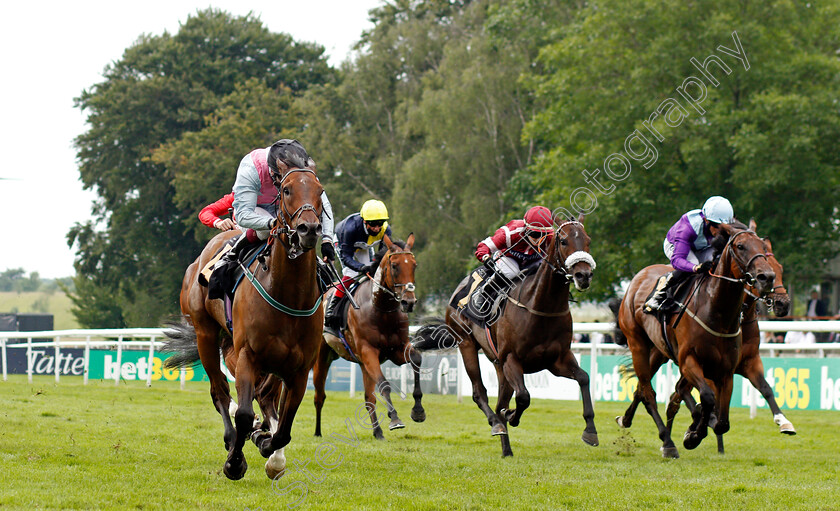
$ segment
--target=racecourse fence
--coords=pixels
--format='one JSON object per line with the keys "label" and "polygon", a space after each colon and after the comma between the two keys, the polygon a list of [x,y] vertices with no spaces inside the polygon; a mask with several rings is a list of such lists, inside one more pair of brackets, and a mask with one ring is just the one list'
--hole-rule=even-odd
{"label": "racecourse fence", "polygon": [[[162,367],[168,355],[160,353],[165,329],[161,328],[105,329],[30,332],[0,332],[0,355],[4,382],[9,374],[27,374],[31,384],[35,375],[54,375],[56,383],[63,376],[82,376],[85,385],[90,380],[113,380],[115,385],[127,380],[145,380],[147,387],[160,380],[179,381],[183,390],[187,381],[201,381],[207,379],[202,367],[173,369]],[[840,410],[840,342],[787,344],[763,343],[760,348],[768,383],[774,388],[779,405],[784,409],[817,409]],[[625,370],[632,365],[627,348],[602,341],[615,330],[614,323],[574,323],[575,334],[589,334],[591,342],[573,342],[572,348],[580,363],[589,372],[593,401],[629,401],[635,389],[635,378]],[[427,393],[456,394],[459,400],[473,392],[457,348],[440,354],[425,354],[421,374],[421,389]],[[579,389],[575,381],[555,377],[545,371],[525,376],[531,397],[550,399],[579,399]],[[339,359],[331,367],[326,389],[348,391],[351,396],[362,389],[359,365]],[[840,332],[840,321],[758,321],[761,332]],[[398,367],[386,361],[383,372],[395,391],[404,397],[410,394],[409,384],[413,385],[413,373],[408,365]],[[758,392],[739,377],[735,384],[732,406],[749,406],[753,411],[766,405]],[[678,369],[669,361],[653,380],[659,401],[665,402],[679,376]],[[497,394],[495,367],[484,357],[480,357],[482,378],[491,397]],[[222,369],[232,382],[232,377],[222,363]]]}

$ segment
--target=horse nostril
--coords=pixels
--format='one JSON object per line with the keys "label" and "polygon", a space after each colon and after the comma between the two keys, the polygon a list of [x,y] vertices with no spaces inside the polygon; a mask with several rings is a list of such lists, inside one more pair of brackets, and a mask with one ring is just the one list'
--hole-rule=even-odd
{"label": "horse nostril", "polygon": [[322,226],[321,224],[318,224],[315,230],[316,236],[320,237],[321,236],[323,231]]}
{"label": "horse nostril", "polygon": [[306,223],[302,223],[297,226],[296,230],[299,236],[305,236],[309,233],[309,228]]}

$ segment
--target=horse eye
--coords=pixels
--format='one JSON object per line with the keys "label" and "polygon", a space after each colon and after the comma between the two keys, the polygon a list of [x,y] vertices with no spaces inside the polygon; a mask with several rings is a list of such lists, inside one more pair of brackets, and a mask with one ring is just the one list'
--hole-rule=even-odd
{"label": "horse eye", "polygon": [[284,195],[288,196],[290,195],[290,191],[288,187],[284,187],[283,191]]}
{"label": "horse eye", "polygon": [[563,239],[561,239],[560,242],[560,244],[564,246],[568,245],[568,244],[567,240]]}
{"label": "horse eye", "polygon": [[744,248],[745,248],[743,244],[737,244],[737,248],[740,250],[744,250]]}

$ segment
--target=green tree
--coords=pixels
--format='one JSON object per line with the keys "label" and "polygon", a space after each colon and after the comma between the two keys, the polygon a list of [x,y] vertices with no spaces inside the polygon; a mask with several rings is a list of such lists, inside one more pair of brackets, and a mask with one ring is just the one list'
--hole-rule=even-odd
{"label": "green tree", "polygon": [[[99,195],[90,223],[76,225],[68,234],[68,243],[78,245],[76,294],[80,325],[93,326],[85,321],[107,321],[149,326],[157,325],[162,316],[177,311],[177,296],[184,269],[199,253],[204,236],[195,232],[196,198],[209,201],[231,187],[239,157],[252,148],[267,144],[282,126],[257,125],[262,131],[245,127],[211,143],[208,139],[238,122],[276,120],[277,103],[283,104],[289,94],[299,94],[312,84],[323,84],[335,79],[319,45],[294,42],[288,35],[271,33],[253,16],[237,17],[210,8],[188,18],[175,35],[141,36],[122,58],[105,69],[105,80],[82,92],[75,104],[88,114],[89,129],[76,139],[82,181]],[[271,113],[260,119],[260,100]],[[201,144],[193,154],[185,149],[189,143]],[[98,305],[106,308],[100,315],[89,310]]]}
{"label": "green tree", "polygon": [[[840,68],[835,52],[840,45],[840,3],[794,3],[783,1],[705,2],[627,1],[607,0],[590,6],[552,42],[541,50],[539,65],[526,79],[536,94],[541,110],[529,123],[524,135],[537,140],[538,162],[517,177],[517,194],[572,209],[593,210],[587,222],[598,267],[594,297],[610,294],[614,287],[648,264],[665,261],[660,247],[666,231],[685,211],[700,207],[707,196],[718,194],[730,198],[740,219],[757,218],[760,234],[771,237],[789,279],[811,279],[819,273],[825,260],[837,253],[840,230],[837,206],[840,189],[840,121],[837,109],[837,78]],[[650,117],[670,97],[680,104],[684,118],[667,126],[661,113],[652,123]],[[612,179],[606,175],[605,158],[621,152],[631,164],[632,172],[615,163]],[[631,158],[625,144],[636,129],[650,141],[646,158],[639,138],[629,140],[639,160]],[[690,58],[706,63],[718,86],[691,63]],[[695,107],[677,91],[678,86],[694,98],[707,97]],[[598,170],[601,189],[581,174]],[[576,205],[569,199],[580,187],[588,187],[593,194],[578,193]],[[730,71],[705,59],[714,53]],[[734,58],[739,43],[747,59]],[[706,84],[683,83],[692,76]],[[661,134],[660,141],[643,122]],[[672,122],[681,110],[673,108]]]}

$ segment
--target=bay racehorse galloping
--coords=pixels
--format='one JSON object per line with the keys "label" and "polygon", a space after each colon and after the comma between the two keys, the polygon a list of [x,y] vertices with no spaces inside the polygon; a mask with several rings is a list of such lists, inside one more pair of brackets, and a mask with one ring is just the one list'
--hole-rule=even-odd
{"label": "bay racehorse galloping", "polygon": [[[486,329],[464,317],[452,306],[447,307],[445,319],[423,327],[417,333],[416,349],[427,350],[451,348],[457,343],[473,387],[473,400],[486,415],[492,434],[500,436],[503,456],[512,456],[506,424],[516,427],[530,403],[530,395],[525,385],[524,375],[548,369],[554,375],[574,379],[580,386],[583,404],[583,415],[586,425],[582,438],[585,443],[597,447],[598,440],[589,388],[589,376],[578,364],[570,348],[572,337],[572,319],[569,308],[569,287],[572,280],[578,290],[588,289],[596,263],[589,253],[590,238],[585,232],[582,215],[576,220],[563,221],[554,232],[547,251],[536,272],[525,277],[507,296],[508,303],[499,319]],[[478,355],[479,348],[494,363],[499,383],[499,393],[495,411],[489,407],[486,389],[481,378]],[[508,409],[514,391],[516,408]],[[466,278],[456,290],[455,295],[468,283]]]}
{"label": "bay racehorse galloping", "polygon": [[[742,343],[740,359],[734,373],[747,378],[766,400],[774,421],[779,427],[781,433],[792,435],[796,434],[794,426],[781,411],[775,399],[774,391],[764,378],[764,366],[759,354],[760,336],[757,320],[756,305],[762,298],[753,287],[748,285],[746,289],[747,295],[744,302],[744,313],[742,321]],[[790,298],[783,284],[783,267],[775,257],[770,240],[762,237],[768,262],[775,273],[774,287],[765,299],[771,303],[776,316],[782,317],[787,315],[790,307]],[[666,426],[671,432],[674,418],[685,394],[688,398],[686,404],[692,414],[696,405],[692,396],[681,387],[688,381],[681,377],[677,384],[679,390],[673,393],[666,412]],[[633,401],[624,415],[615,418],[620,427],[629,428],[632,424],[633,417],[640,400],[639,395],[635,393]],[[668,359],[657,349],[651,355],[650,367],[654,374]],[[722,435],[718,435],[718,451],[723,454],[723,444]],[[751,221],[748,229],[755,231],[756,223]]]}
{"label": "bay racehorse galloping", "polygon": [[[360,309],[349,308],[348,327],[343,332],[346,344],[326,332],[314,367],[313,378],[315,389],[316,426],[315,435],[321,437],[321,412],[326,396],[324,388],[330,364],[340,356],[361,366],[365,392],[365,405],[369,414],[375,438],[384,439],[375,411],[376,391],[384,398],[390,419],[389,430],[405,428],[391,401],[391,384],[384,378],[380,364],[388,359],[398,366],[410,362],[414,370],[415,380],[413,395],[415,403],[410,416],[416,422],[425,421],[425,412],[421,404],[420,371],[422,360],[420,353],[414,350],[409,340],[409,323],[407,313],[411,312],[416,301],[415,292],[415,269],[417,265],[412,249],[415,239],[412,233],[405,242],[393,241],[387,236],[382,240],[388,250],[379,260],[378,268],[374,276],[360,284],[353,294]],[[329,335],[330,344],[326,343]]]}
{"label": "bay racehorse galloping", "polygon": [[[759,353],[761,333],[758,327],[757,304],[763,298],[753,286],[748,285],[745,290],[744,312],[742,322],[742,345],[740,359],[734,374],[739,374],[750,381],[753,386],[758,389],[767,402],[773,416],[774,421],[779,427],[781,433],[792,435],[796,434],[794,426],[781,411],[775,399],[774,391],[765,379],[764,366]],[[762,239],[767,260],[773,270],[775,277],[772,290],[767,296],[767,300],[773,305],[774,313],[778,316],[786,316],[789,310],[790,298],[783,284],[783,268],[774,255],[771,242],[767,239]],[[691,395],[691,388],[686,379],[681,377],[671,398],[666,413],[666,425],[671,432],[674,418],[678,411],[680,403],[685,399],[690,412],[694,413],[696,404]],[[724,447],[722,435],[717,435],[718,452],[724,454]],[[755,221],[751,220],[748,229],[755,232],[757,225]]]}
{"label": "bay racehorse galloping", "polygon": [[665,337],[656,316],[644,313],[644,304],[660,276],[673,269],[665,264],[646,267],[634,277],[621,303],[618,314],[618,325],[626,338],[631,351],[634,369],[639,381],[635,397],[644,405],[658,428],[664,457],[677,458],[679,454],[671,439],[669,431],[659,415],[651,380],[656,369],[669,357],[676,362],[683,377],[700,392],[700,405],[693,415],[694,421],[685,435],[684,446],[692,450],[705,438],[712,411],[716,416],[715,433],[723,435],[729,428],[729,410],[734,371],[739,362],[742,340],[740,317],[746,283],[750,282],[762,295],[772,288],[775,275],[767,259],[762,241],[751,231],[737,229],[727,224],[721,224],[722,235],[728,239],[711,277],[703,279],[687,301],[686,316],[675,326],[676,316],[668,319]]}
{"label": "bay racehorse galloping", "polygon": [[[181,353],[171,358],[171,365],[188,365],[200,360],[210,380],[211,399],[223,419],[225,446],[229,450],[223,473],[230,479],[241,479],[248,468],[242,449],[254,427],[253,399],[258,399],[271,433],[254,435],[262,456],[267,457],[266,473],[271,479],[285,471],[284,447],[289,443],[292,423],[306,388],[308,374],[314,362],[321,336],[323,317],[320,292],[316,280],[316,257],[314,249],[322,232],[320,223],[322,187],[313,168],[295,168],[278,158],[274,183],[278,191],[278,217],[269,239],[271,247],[265,268],[256,261],[245,274],[250,282],[240,285],[235,295],[232,308],[233,332],[227,330],[222,300],[209,300],[206,288],[198,283],[197,275],[230,237],[230,233],[219,234],[210,241],[196,261],[187,269],[181,291],[183,322],[168,333],[167,349]],[[230,387],[220,367],[220,347],[236,380],[238,404],[235,414],[235,425],[230,421]]]}

